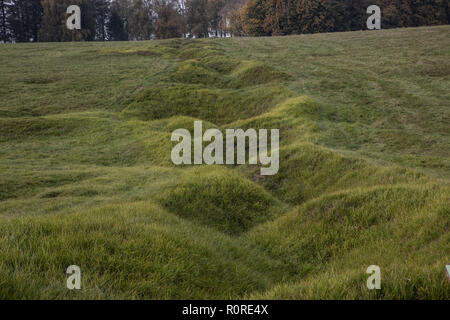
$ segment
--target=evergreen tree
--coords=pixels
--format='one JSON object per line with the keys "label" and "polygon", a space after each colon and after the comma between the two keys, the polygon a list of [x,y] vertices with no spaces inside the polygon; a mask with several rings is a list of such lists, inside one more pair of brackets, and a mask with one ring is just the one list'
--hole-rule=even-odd
{"label": "evergreen tree", "polygon": [[9,41],[8,31],[7,22],[7,15],[6,17],[7,7],[6,9],[7,4],[5,0],[0,0],[0,42],[1,42],[5,43]]}
{"label": "evergreen tree", "polygon": [[117,11],[113,10],[111,13],[108,26],[108,30],[109,40],[116,41],[123,41],[128,40],[128,36],[125,30],[124,23],[122,19]]}
{"label": "evergreen tree", "polygon": [[11,36],[16,42],[20,42],[37,41],[37,37],[42,15],[42,8],[40,0],[10,0],[5,8],[6,22],[10,30]]}
{"label": "evergreen tree", "polygon": [[129,36],[128,29],[129,26],[128,19],[130,9],[129,8],[129,0],[113,0],[111,4],[110,14],[108,26],[108,36],[110,40],[117,41],[125,41],[129,40]]}

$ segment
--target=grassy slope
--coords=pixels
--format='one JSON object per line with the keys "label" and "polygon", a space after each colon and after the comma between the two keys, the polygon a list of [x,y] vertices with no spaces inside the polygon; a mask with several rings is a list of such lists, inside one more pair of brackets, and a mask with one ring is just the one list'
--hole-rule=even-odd
{"label": "grassy slope", "polygon": [[[449,299],[450,286],[443,273],[450,253],[450,154],[449,26],[439,27],[249,39],[180,40],[115,43],[24,44],[1,46],[0,108],[0,298],[441,298]],[[194,119],[204,119],[204,127],[233,128],[277,128],[281,129],[280,174],[262,178],[257,167],[174,167],[170,160],[172,130],[183,127],[192,130]],[[83,275],[83,290],[72,293],[65,288],[65,269],[72,264],[80,265]],[[367,291],[365,269],[373,263],[382,268],[382,291]]]}

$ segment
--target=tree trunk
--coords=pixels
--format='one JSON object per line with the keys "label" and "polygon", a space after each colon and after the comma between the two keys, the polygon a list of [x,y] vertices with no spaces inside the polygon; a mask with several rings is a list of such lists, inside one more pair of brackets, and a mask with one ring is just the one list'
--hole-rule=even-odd
{"label": "tree trunk", "polygon": [[2,28],[3,40],[5,44],[7,42],[6,27],[6,18],[5,5],[4,0],[1,0],[2,19]]}

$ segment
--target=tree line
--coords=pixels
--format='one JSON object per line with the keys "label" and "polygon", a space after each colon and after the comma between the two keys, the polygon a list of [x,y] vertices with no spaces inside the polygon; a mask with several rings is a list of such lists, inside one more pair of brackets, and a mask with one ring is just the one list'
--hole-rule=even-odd
{"label": "tree line", "polygon": [[[0,0],[0,42],[71,41],[139,40],[162,39],[178,37],[243,36],[262,36],[325,32],[360,30],[366,28],[367,7],[374,4],[382,8],[382,28],[403,27],[444,24],[450,24],[450,4],[447,0],[269,0]],[[74,31],[66,29],[67,9],[71,5],[78,5],[81,9],[82,29]]]}
{"label": "tree line", "polygon": [[409,27],[428,25],[450,24],[450,2],[446,0],[316,0],[247,0],[241,11],[241,20],[244,32],[251,36],[262,36],[295,34],[362,30],[367,28],[366,23],[368,16],[366,9],[373,4],[380,7],[382,12],[381,17],[382,28]]}
{"label": "tree line", "polygon": [[[196,37],[225,36],[235,34],[228,18],[236,8],[241,8],[243,0],[0,0],[0,42],[71,41],[81,40],[86,41],[101,40],[137,40],[162,39],[178,37]],[[82,29],[74,31],[66,28],[66,21],[68,15],[66,11],[70,5],[78,5],[81,9],[81,15]]]}

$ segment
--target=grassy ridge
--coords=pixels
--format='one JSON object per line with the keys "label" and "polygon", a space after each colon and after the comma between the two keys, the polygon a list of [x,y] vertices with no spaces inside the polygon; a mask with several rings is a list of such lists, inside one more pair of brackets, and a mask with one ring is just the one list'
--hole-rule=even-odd
{"label": "grassy ridge", "polygon": [[[443,272],[449,257],[450,150],[449,65],[450,47],[447,40],[449,27],[440,27],[250,39],[177,40],[121,43],[22,44],[0,46],[0,57],[5,64],[0,80],[0,298],[124,298],[128,299],[205,298],[351,298],[448,299],[450,286]],[[195,119],[201,119],[205,128],[280,128],[280,172],[274,176],[260,176],[258,166],[175,167],[170,160],[172,130],[182,127],[192,131]],[[82,268],[83,290],[72,292],[65,288],[65,269],[73,263]],[[382,269],[382,291],[367,291],[365,269],[375,263]]]}

